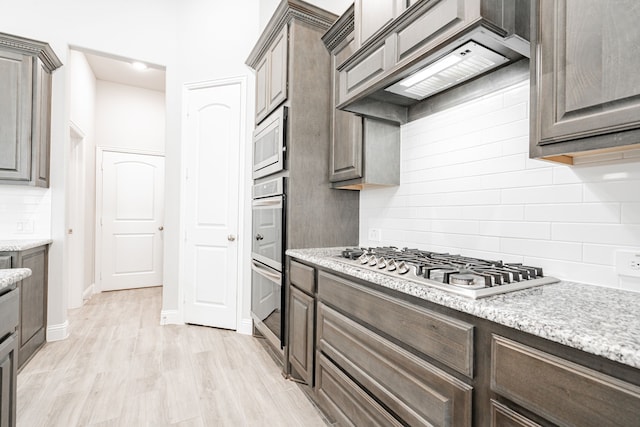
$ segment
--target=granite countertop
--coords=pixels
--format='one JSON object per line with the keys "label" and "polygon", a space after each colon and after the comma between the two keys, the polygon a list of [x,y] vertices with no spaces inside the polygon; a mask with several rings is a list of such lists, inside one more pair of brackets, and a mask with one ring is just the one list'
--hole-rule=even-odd
{"label": "granite countertop", "polygon": [[17,282],[32,275],[32,271],[27,268],[16,268],[14,269],[0,269],[0,290],[4,289]]}
{"label": "granite countertop", "polygon": [[285,252],[289,256],[340,272],[444,306],[553,341],[640,369],[640,293],[564,281],[557,283],[475,300],[455,295],[398,278],[394,278],[337,261],[341,248],[322,248],[318,249],[290,249]]}
{"label": "granite countertop", "polygon": [[0,252],[17,251],[21,251],[53,243],[51,239],[15,239],[13,240],[0,240]]}

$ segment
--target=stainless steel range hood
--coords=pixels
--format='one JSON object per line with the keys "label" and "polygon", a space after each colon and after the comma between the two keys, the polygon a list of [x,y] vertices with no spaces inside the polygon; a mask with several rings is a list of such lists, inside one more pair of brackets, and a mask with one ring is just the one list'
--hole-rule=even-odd
{"label": "stainless steel range hood", "polygon": [[[530,56],[529,37],[530,0],[424,0],[415,4],[389,26],[368,41],[338,68],[341,80],[341,96],[338,108],[365,116],[405,123],[411,119],[411,109],[421,109],[420,104],[429,103],[429,98],[509,64]],[[443,27],[422,39],[427,24]],[[383,59],[372,66],[377,54]],[[414,48],[405,48],[416,40]]]}

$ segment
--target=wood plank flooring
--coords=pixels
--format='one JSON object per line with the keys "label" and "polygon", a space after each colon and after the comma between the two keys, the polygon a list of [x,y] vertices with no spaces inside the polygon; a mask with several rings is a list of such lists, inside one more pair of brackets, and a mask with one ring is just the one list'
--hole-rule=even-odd
{"label": "wood plank flooring", "polygon": [[18,427],[128,426],[326,426],[325,420],[297,384],[282,378],[281,370],[256,338],[225,330],[187,325],[158,326],[161,307],[161,287],[97,294],[81,308],[69,312],[71,335],[67,340],[46,344],[24,368],[18,376]]}

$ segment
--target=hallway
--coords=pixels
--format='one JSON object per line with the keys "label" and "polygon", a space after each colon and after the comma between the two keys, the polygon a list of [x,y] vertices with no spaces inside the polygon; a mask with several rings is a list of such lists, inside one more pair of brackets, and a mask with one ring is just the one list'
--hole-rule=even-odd
{"label": "hallway", "polygon": [[148,288],[97,294],[81,308],[69,312],[71,335],[66,341],[47,343],[25,367],[18,377],[18,427],[125,426],[326,426],[323,418],[296,383],[284,380],[278,367],[257,339],[230,331],[195,326],[159,325],[161,301],[161,288]]}

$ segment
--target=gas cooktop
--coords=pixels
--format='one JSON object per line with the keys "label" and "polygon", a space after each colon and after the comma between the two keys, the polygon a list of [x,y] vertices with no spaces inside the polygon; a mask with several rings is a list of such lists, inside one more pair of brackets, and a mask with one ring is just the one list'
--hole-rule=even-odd
{"label": "gas cooktop", "polygon": [[388,247],[378,247],[374,248],[348,248],[342,251],[342,256],[337,259],[345,263],[389,276],[403,279],[463,296],[475,299],[558,282],[556,278],[543,276],[542,268],[528,266],[516,263],[506,263],[467,257],[445,253],[439,253],[415,249]]}

